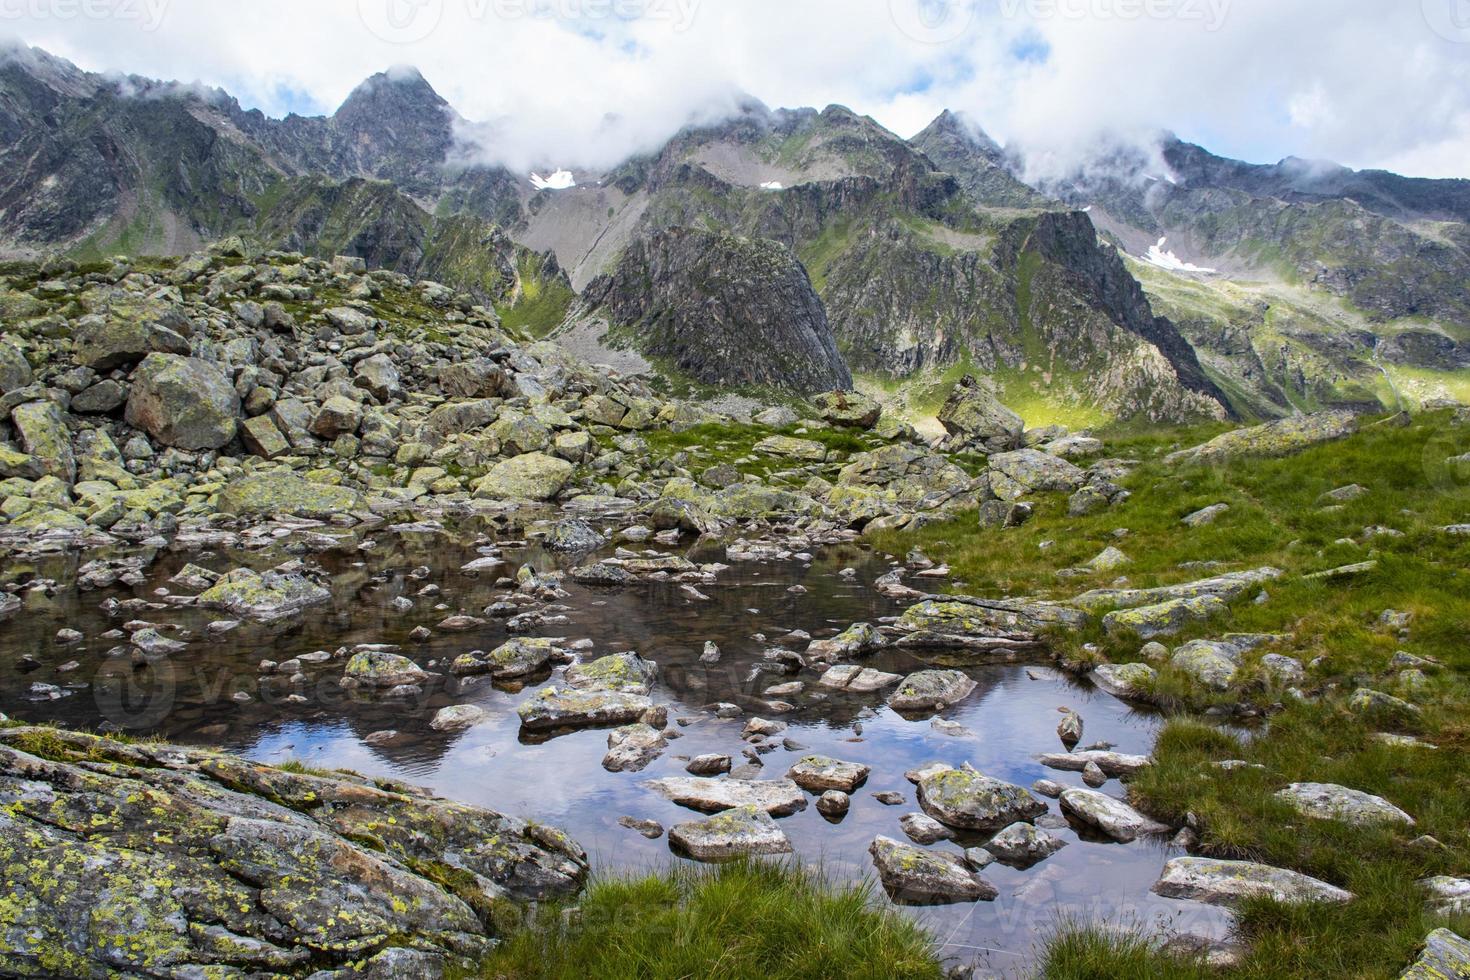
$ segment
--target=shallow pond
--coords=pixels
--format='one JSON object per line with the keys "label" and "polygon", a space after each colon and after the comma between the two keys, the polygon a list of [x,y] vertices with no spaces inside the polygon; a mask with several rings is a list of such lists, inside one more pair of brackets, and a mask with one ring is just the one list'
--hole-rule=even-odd
{"label": "shallow pond", "polygon": [[[446,530],[341,533],[342,543],[313,557],[332,573],[333,603],[273,628],[248,623],[216,639],[204,629],[221,614],[164,602],[160,592],[191,593],[167,582],[188,561],[221,572],[242,564],[270,568],[299,551],[295,534],[260,549],[162,555],[136,587],[79,592],[73,585],[29,592],[24,610],[2,625],[8,653],[0,670],[0,710],[18,719],[92,728],[111,722],[190,744],[212,744],[269,763],[289,760],[419,783],[445,796],[563,827],[585,847],[599,870],[656,869],[676,859],[665,837],[650,841],[617,823],[624,815],[670,825],[699,817],[642,787],[645,780],[684,774],[685,759],[708,752],[742,759],[744,719],[721,720],[706,708],[714,702],[750,703],[766,686],[786,681],[761,654],[791,629],[822,637],[855,623],[897,615],[905,604],[883,598],[870,585],[890,564],[855,545],[822,549],[812,562],[735,563],[694,600],[669,583],[646,583],[610,591],[566,584],[570,596],[545,612],[566,618],[531,634],[593,640],[593,656],[633,649],[661,666],[653,701],[670,706],[671,727],[682,734],[642,773],[609,773],[602,768],[607,732],[583,731],[535,743],[521,739],[515,707],[553,677],[535,678],[521,690],[449,679],[406,701],[384,701],[342,691],[340,658],[304,668],[305,680],[261,679],[256,665],[366,643],[399,644],[422,665],[444,664],[461,652],[492,649],[509,638],[504,619],[414,644],[408,634],[457,613],[476,615],[505,591],[494,580],[528,562],[543,570],[580,563],[530,546],[502,545],[506,567],[473,578],[460,569],[510,533],[486,524],[465,524]],[[1055,731],[1061,706],[1075,708],[1086,720],[1084,743],[1109,742],[1122,752],[1147,754],[1158,721],[1101,692],[1021,663],[967,665],[963,659],[925,652],[886,651],[864,663],[899,674],[934,664],[962,667],[980,684],[974,694],[939,717],[966,730],[957,735],[885,708],[881,695],[828,694],[807,671],[786,731],[772,739],[761,778],[780,778],[801,755],[817,753],[873,767],[844,820],[830,823],[812,807],[779,822],[799,856],[838,880],[872,877],[867,848],[877,834],[905,841],[899,818],[919,808],[904,771],[931,761],[971,765],[986,774],[1025,786],[1041,778],[1080,787],[1081,774],[1050,771],[1034,760],[1039,753],[1062,751]],[[1200,904],[1160,899],[1148,891],[1172,851],[1155,840],[1121,846],[1056,823],[1068,846],[1029,870],[993,864],[982,873],[1001,893],[995,902],[911,909],[946,944],[944,954],[998,973],[1018,973],[1034,961],[1037,944],[1064,918],[1219,937],[1227,930],[1228,914]],[[185,629],[186,651],[136,671],[128,656],[107,657],[124,639],[101,638],[133,619]],[[6,580],[74,582],[75,557],[7,565]],[[439,734],[428,726],[438,708],[459,702],[482,706],[489,720],[466,731]],[[148,600],[166,608],[101,610],[108,598]],[[724,657],[711,667],[697,660],[706,640],[719,644]],[[83,633],[82,643],[62,644],[55,634],[65,627]],[[902,793],[904,805],[884,806],[873,793]],[[984,842],[984,836],[934,845],[947,850]],[[696,560],[721,561],[716,551],[689,555]],[[393,607],[400,596],[414,603],[406,612]],[[364,740],[391,729],[396,738]]]}

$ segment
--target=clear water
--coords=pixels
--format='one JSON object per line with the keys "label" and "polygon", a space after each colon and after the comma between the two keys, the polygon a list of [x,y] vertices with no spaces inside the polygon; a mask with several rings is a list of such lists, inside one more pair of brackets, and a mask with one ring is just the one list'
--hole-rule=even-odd
{"label": "clear water", "polygon": [[[366,643],[391,643],[426,666],[474,649],[491,650],[509,637],[503,620],[415,645],[408,633],[459,612],[477,615],[502,592],[491,575],[472,579],[459,569],[499,532],[492,525],[464,524],[439,532],[350,534],[340,551],[314,556],[333,576],[334,601],[293,622],[272,627],[247,624],[217,640],[203,630],[219,613],[184,607],[105,614],[99,606],[107,598],[152,600],[187,560],[222,572],[241,564],[271,568],[300,550],[291,536],[265,549],[162,555],[137,588],[32,590],[23,611],[1,626],[8,651],[0,668],[0,710],[18,719],[93,728],[109,721],[132,724],[175,741],[216,746],[268,763],[289,760],[406,780],[448,797],[561,826],[580,842],[601,870],[659,869],[676,860],[665,837],[650,841],[617,823],[625,815],[670,825],[699,817],[643,788],[645,780],[684,773],[684,757],[723,752],[741,763],[743,719],[719,720],[705,708],[714,701],[739,702],[788,677],[756,670],[773,639],[798,628],[818,636],[902,611],[870,587],[890,564],[855,545],[824,549],[812,563],[735,564],[716,584],[699,586],[711,601],[690,600],[673,584],[644,584],[614,591],[565,586],[572,596],[548,613],[568,617],[533,634],[593,640],[596,655],[632,649],[661,665],[654,701],[670,705],[670,718],[691,720],[662,756],[641,773],[608,773],[602,768],[606,731],[584,731],[534,743],[521,739],[515,706],[554,677],[534,678],[522,689],[446,680],[430,685],[421,698],[392,702],[347,695],[338,685],[342,660],[306,667],[306,681],[293,688],[283,677],[260,684],[257,663]],[[980,684],[975,694],[942,715],[972,733],[958,738],[887,710],[880,695],[834,695],[819,701],[815,674],[797,676],[808,684],[764,764],[763,778],[779,778],[802,754],[819,753],[873,767],[846,818],[833,824],[809,808],[780,822],[799,856],[840,880],[872,877],[867,846],[880,833],[903,841],[899,818],[918,809],[904,771],[930,761],[964,764],[1023,786],[1044,778],[1081,786],[1080,774],[1048,771],[1034,757],[1062,749],[1055,733],[1059,707],[1073,707],[1086,719],[1085,743],[1107,741],[1123,752],[1148,753],[1158,720],[1098,691],[1022,664],[967,664],[963,658],[889,651],[869,661],[877,668],[903,674],[935,664],[965,668]],[[1026,871],[994,863],[983,873],[1001,892],[996,902],[903,910],[925,922],[945,945],[944,954],[1001,973],[1017,973],[1034,961],[1038,943],[1064,918],[1220,937],[1228,925],[1228,913],[1194,903],[1160,899],[1148,891],[1171,852],[1158,841],[1118,845],[1065,827],[1051,830],[1070,845]],[[140,672],[107,652],[122,641],[98,637],[135,618],[181,626],[194,636],[185,652]],[[74,581],[75,557],[7,564],[9,581]],[[428,724],[439,707],[472,702],[487,711],[489,720],[465,732],[437,733]],[[578,563],[529,547],[506,547],[507,572],[528,561],[543,571]],[[59,700],[32,701],[27,693],[35,682],[75,688]],[[707,639],[720,645],[724,659],[711,668],[697,662]],[[54,634],[65,626],[86,634],[80,645],[60,645]],[[903,794],[905,806],[883,806],[872,794],[890,790]],[[388,729],[400,735],[386,744],[367,744],[364,738]],[[390,605],[396,596],[413,597],[414,609],[401,614]],[[985,840],[974,836],[934,846],[956,850]],[[437,597],[415,595],[428,584],[443,590]],[[721,560],[717,551],[689,555],[696,560]],[[254,697],[242,705],[230,697],[243,689]]]}

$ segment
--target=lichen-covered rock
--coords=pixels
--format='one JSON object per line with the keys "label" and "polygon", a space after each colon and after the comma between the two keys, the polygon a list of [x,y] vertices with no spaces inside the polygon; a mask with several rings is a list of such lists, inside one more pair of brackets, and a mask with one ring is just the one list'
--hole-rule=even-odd
{"label": "lichen-covered rock", "polygon": [[867,623],[859,623],[851,626],[834,637],[813,641],[808,645],[807,653],[808,659],[829,662],[841,659],[848,659],[870,654],[886,645],[886,641],[876,628]]}
{"label": "lichen-covered rock", "polygon": [[450,668],[452,673],[461,676],[488,674],[498,680],[508,680],[529,676],[549,669],[551,658],[560,651],[555,640],[544,638],[531,638],[519,637],[510,639],[487,655],[464,654],[454,660]]}
{"label": "lichen-covered rock", "polygon": [[436,731],[459,731],[470,728],[485,721],[488,716],[486,710],[474,705],[463,704],[459,705],[447,706],[438,711],[430,723],[430,728]]}
{"label": "lichen-covered rock", "polygon": [[1094,790],[1073,788],[1064,791],[1060,799],[1063,812],[1121,842],[1130,842],[1141,836],[1167,832],[1170,828],[1145,816],[1124,802]]}
{"label": "lichen-covered rock", "polygon": [[563,729],[627,725],[641,720],[654,706],[649,698],[641,695],[607,691],[583,691],[551,687],[540,691],[517,709],[522,728],[530,732],[542,732]]}
{"label": "lichen-covered rock", "polygon": [[1251,570],[1231,573],[1191,582],[1148,589],[1100,589],[1087,592],[1072,599],[1069,604],[1092,612],[1107,609],[1126,609],[1159,604],[1174,600],[1212,596],[1229,603],[1245,595],[1253,589],[1280,578],[1284,573],[1277,568],[1265,567]]}
{"label": "lichen-covered rock", "polygon": [[590,524],[580,519],[568,519],[556,522],[544,540],[544,547],[551,551],[561,553],[582,553],[599,549],[604,543],[603,536]]}
{"label": "lichen-covered rock", "polygon": [[345,678],[370,687],[379,688],[390,688],[421,683],[432,676],[407,657],[387,651],[377,650],[365,650],[354,655],[346,665],[344,673]]}
{"label": "lichen-covered rock", "polygon": [[790,436],[776,435],[761,440],[754,445],[753,450],[762,454],[795,459],[812,462],[823,462],[827,457],[827,448],[820,442]]}
{"label": "lichen-covered rock", "polygon": [[1359,688],[1350,697],[1348,703],[1350,710],[1361,715],[1385,719],[1399,720],[1415,718],[1422,713],[1417,705],[1389,694],[1368,688]]}
{"label": "lichen-covered rock", "polygon": [[831,790],[836,790],[851,794],[866,781],[871,771],[870,767],[861,764],[844,762],[821,756],[807,756],[798,761],[787,773],[787,777],[803,789],[816,794]]}
{"label": "lichen-covered rock", "polygon": [[956,858],[943,853],[930,851],[880,835],[872,843],[869,850],[884,888],[891,900],[901,904],[924,905],[995,900],[999,892],[989,883],[973,874]]}
{"label": "lichen-covered rock", "polygon": [[1309,783],[1295,783],[1275,794],[1277,799],[1288,804],[1304,815],[1320,819],[1333,820],[1357,826],[1389,823],[1413,827],[1415,821],[1410,815],[1383,798],[1334,784]]}
{"label": "lichen-covered rock", "polygon": [[1211,463],[1249,455],[1264,456],[1282,456],[1298,452],[1313,445],[1345,438],[1357,431],[1359,418],[1351,411],[1338,410],[1313,414],[1294,416],[1253,427],[1228,432],[1200,446],[1172,454],[1165,462],[1172,465],[1193,462]]}
{"label": "lichen-covered rock", "polygon": [[1470,941],[1446,929],[1437,929],[1427,937],[1424,949],[1419,958],[1401,976],[1400,980],[1467,980],[1470,976]]}
{"label": "lichen-covered rock", "polygon": [[243,443],[248,451],[267,460],[272,460],[289,453],[292,447],[289,441],[281,432],[273,420],[267,414],[247,419],[241,423],[239,431]]}
{"label": "lichen-covered rock", "polygon": [[1170,660],[1170,665],[1175,669],[1191,677],[1200,684],[1217,691],[1227,690],[1234,684],[1240,665],[1241,649],[1233,644],[1221,641],[1196,640],[1183,645],[1176,650]]}
{"label": "lichen-covered rock", "polygon": [[832,391],[815,396],[812,401],[821,419],[835,426],[868,430],[877,425],[882,415],[882,406],[871,398],[854,391]]}
{"label": "lichen-covered rock", "polygon": [[1004,829],[983,847],[1001,861],[1019,865],[1030,865],[1041,861],[1065,847],[1068,842],[1038,829],[1030,823],[1018,822]]}
{"label": "lichen-covered rock", "polygon": [[128,424],[143,430],[163,445],[188,450],[209,450],[222,448],[235,438],[241,411],[240,399],[233,386],[215,366],[202,360],[170,354],[153,353],[148,355],[134,372],[125,415]]}
{"label": "lichen-covered rock", "polygon": [[1014,500],[1034,492],[1058,492],[1073,493],[1086,482],[1086,473],[1070,462],[1035,449],[1023,449],[991,456],[987,473],[992,493],[1004,500]]}
{"label": "lichen-covered rock", "polygon": [[911,713],[938,710],[957,703],[974,691],[978,684],[974,680],[962,672],[954,670],[927,670],[914,673],[905,678],[889,698],[889,704],[895,711]]}
{"label": "lichen-covered rock", "polygon": [[1344,903],[1354,899],[1351,893],[1301,873],[1254,863],[1190,857],[1170,859],[1152,890],[1163,897],[1193,900],[1216,905],[1234,905],[1251,898],[1266,897],[1285,904],[1323,903]]}
{"label": "lichen-covered rock", "polygon": [[674,803],[704,812],[718,812],[739,807],[753,807],[774,816],[786,816],[804,809],[807,803],[801,789],[791,780],[748,780],[721,778],[670,777],[643,783],[644,786]]}
{"label": "lichen-covered rock", "polygon": [[267,623],[279,621],[298,614],[310,607],[331,602],[331,592],[298,573],[268,571],[262,574],[242,568],[225,575],[213,586],[198,596],[200,605],[226,610],[236,615]]}
{"label": "lichen-covered rock", "polygon": [[0,395],[28,386],[32,381],[32,370],[27,360],[13,345],[0,341]]}
{"label": "lichen-covered rock", "polygon": [[42,471],[69,485],[76,479],[76,461],[70,434],[59,406],[49,401],[33,401],[16,406],[11,413],[11,419],[25,452],[40,463]]}
{"label": "lichen-covered rock", "polygon": [[5,914],[0,919],[0,973],[28,976],[304,976],[315,971],[344,969],[371,956],[376,963],[407,967],[415,956],[441,974],[448,962],[485,955],[510,903],[571,897],[588,874],[584,852],[557,830],[434,797],[422,791],[337,773],[314,775],[277,770],[227,755],[155,743],[125,744],[78,733],[13,727],[0,732],[0,866],[5,867]]}
{"label": "lichen-covered rock", "polygon": [[893,491],[901,502],[915,502],[929,494],[954,495],[963,492],[973,484],[969,475],[944,456],[912,445],[894,444],[853,456],[846,467],[839,472],[838,483],[851,486],[870,486]]}
{"label": "lichen-covered rock", "polygon": [[576,467],[565,460],[537,452],[533,452],[508,459],[496,464],[476,486],[475,496],[483,499],[502,500],[520,499],[536,501],[547,501],[555,497],[571,479]]}
{"label": "lichen-covered rock", "polygon": [[792,851],[790,842],[773,817],[757,806],[743,806],[724,811],[706,819],[678,824],[669,829],[669,841],[692,859],[709,861],[744,856],[785,854]]}
{"label": "lichen-covered rock", "polygon": [[1085,627],[1091,618],[1086,613],[1062,604],[1014,599],[988,600],[953,597],[948,599],[925,600],[907,609],[896,624],[897,629],[909,635],[904,645],[1008,648],[1019,650],[1036,648],[1040,631],[1052,626]]}
{"label": "lichen-covered rock", "polygon": [[568,670],[566,676],[567,683],[573,688],[584,691],[607,691],[646,695],[650,692],[653,682],[657,675],[657,664],[644,659],[634,652],[625,652],[607,656],[588,662],[574,664]]}
{"label": "lichen-covered rock", "polygon": [[667,745],[667,740],[661,731],[645,723],[640,723],[621,727],[608,734],[608,750],[602,762],[603,768],[611,772],[640,772],[659,756]]}
{"label": "lichen-covered rock", "polygon": [[1192,624],[1227,615],[1229,610],[1224,601],[1214,596],[1202,596],[1193,598],[1175,599],[1155,605],[1115,611],[1106,615],[1103,620],[1104,629],[1111,634],[1132,633],[1145,640],[1175,634]]}
{"label": "lichen-covered rock", "polygon": [[1090,764],[1095,765],[1108,776],[1114,778],[1129,778],[1153,764],[1152,759],[1147,756],[1100,750],[1088,750],[1066,753],[1046,753],[1038,756],[1038,763],[1061,771],[1084,772]]}
{"label": "lichen-covered rock", "polygon": [[80,318],[73,336],[74,358],[77,363],[101,373],[128,366],[155,352],[189,355],[189,344],[181,332],[190,330],[188,319],[181,311],[169,307],[166,303],[117,290],[87,294],[86,301],[89,306],[103,310]]}
{"label": "lichen-covered rock", "polygon": [[1047,806],[1021,787],[1006,783],[969,770],[943,768],[926,774],[918,784],[918,799],[923,811],[943,823],[954,828],[984,831],[996,831],[1019,821],[1028,821],[1046,812]]}
{"label": "lichen-covered rock", "polygon": [[956,451],[972,450],[987,453],[1005,452],[1019,447],[1024,430],[1024,421],[1020,416],[999,402],[995,395],[972,376],[967,375],[958,382],[937,415],[949,435],[949,446]]}
{"label": "lichen-covered rock", "polygon": [[322,519],[349,513],[365,506],[362,494],[349,488],[310,482],[286,470],[253,473],[230,482],[220,492],[217,504],[219,511],[243,517],[256,517],[283,515]]}

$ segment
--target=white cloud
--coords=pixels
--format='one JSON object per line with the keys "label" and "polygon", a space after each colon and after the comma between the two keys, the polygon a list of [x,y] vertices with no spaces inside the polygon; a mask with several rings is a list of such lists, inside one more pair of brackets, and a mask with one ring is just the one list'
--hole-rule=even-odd
{"label": "white cloud", "polygon": [[360,80],[390,65],[413,64],[467,118],[486,122],[486,149],[521,172],[548,165],[596,168],[657,144],[686,120],[727,113],[745,91],[774,106],[848,104],[907,137],[945,107],[966,111],[999,139],[1020,141],[1042,159],[1073,160],[1106,132],[1141,139],[1168,128],[1226,154],[1272,160],[1291,154],[1336,159],[1353,166],[1390,165],[1470,176],[1465,147],[1470,138],[1470,48],[1430,29],[1418,2],[1387,4],[1375,0],[540,0],[170,0],[155,31],[145,19],[58,17],[65,6],[48,0],[6,6],[0,28],[93,70],[123,71],[219,86],[274,115],[295,107],[331,111]]}

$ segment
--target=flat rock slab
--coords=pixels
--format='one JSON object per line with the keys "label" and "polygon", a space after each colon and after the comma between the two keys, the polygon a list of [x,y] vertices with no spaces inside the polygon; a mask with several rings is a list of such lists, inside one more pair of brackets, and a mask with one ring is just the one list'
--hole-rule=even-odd
{"label": "flat rock slab", "polygon": [[[493,944],[476,909],[509,899],[519,903],[572,897],[588,875],[585,855],[573,842],[551,827],[433,797],[428,792],[345,774],[288,772],[220,753],[158,743],[130,744],[53,729],[15,728],[0,731],[0,866],[5,867],[6,935],[31,941],[0,941],[0,974],[26,976],[291,975],[344,970],[375,953],[373,976],[439,976],[450,959],[486,954]],[[411,869],[452,866],[462,870],[451,888]],[[406,970],[404,957],[420,957],[435,970]],[[57,811],[76,817],[58,826]]]}
{"label": "flat rock slab", "polygon": [[670,843],[697,860],[720,860],[743,856],[785,854],[793,851],[790,842],[771,815],[757,806],[744,806],[724,811],[707,819],[674,825],[668,832]]}
{"label": "flat rock slab", "polygon": [[965,673],[953,670],[927,670],[911,674],[900,683],[897,690],[889,697],[889,706],[902,713],[914,713],[941,709],[961,701],[976,689],[977,683]]}
{"label": "flat rock slab", "polygon": [[1061,771],[1084,772],[1089,763],[1095,763],[1108,777],[1123,778],[1131,777],[1152,764],[1152,759],[1147,756],[1125,754],[1108,751],[1091,750],[1071,753],[1050,753],[1039,756],[1038,761],[1044,766]]}
{"label": "flat rock slab", "polygon": [[882,672],[874,669],[852,665],[837,665],[832,667],[823,674],[819,682],[822,686],[857,693],[871,693],[899,683],[902,679],[900,675]]}
{"label": "flat rock slab", "polygon": [[548,731],[565,728],[600,727],[631,724],[640,720],[654,706],[647,696],[617,692],[568,690],[551,687],[542,691],[522,704],[518,709],[522,727],[529,731]]}
{"label": "flat rock slab", "polygon": [[677,804],[705,812],[715,813],[730,809],[752,806],[774,816],[786,816],[804,809],[808,803],[798,784],[787,779],[768,781],[687,777],[669,777],[645,782],[645,786]]}
{"label": "flat rock slab", "polygon": [[1445,929],[1439,929],[1428,935],[1423,952],[1418,960],[1402,974],[1400,980],[1467,980],[1470,976],[1470,942],[1455,933]]}
{"label": "flat rock slab", "polygon": [[625,652],[603,657],[590,662],[575,664],[567,670],[566,681],[572,688],[584,691],[613,692],[647,695],[657,674],[657,665],[632,652]]}
{"label": "flat rock slab", "polygon": [[983,831],[998,831],[1016,822],[1033,819],[1047,811],[1048,807],[1023,788],[967,770],[942,769],[928,772],[918,780],[918,798],[921,808],[932,817],[950,827]]}
{"label": "flat rock slab", "polygon": [[1088,592],[1071,599],[1071,604],[1085,610],[1100,611],[1107,609],[1129,609],[1158,604],[1174,600],[1211,596],[1230,602],[1244,595],[1253,588],[1281,578],[1284,574],[1282,570],[1267,566],[1251,570],[1234,572],[1182,584],[1145,589],[1101,589]]}
{"label": "flat rock slab", "polygon": [[1226,615],[1229,611],[1225,601],[1215,596],[1207,595],[1198,597],[1175,599],[1153,605],[1144,606],[1108,613],[1103,619],[1103,627],[1109,634],[1132,633],[1145,640],[1176,634],[1192,623],[1203,622]]}
{"label": "flat rock slab", "polygon": [[1296,783],[1277,793],[1276,798],[1290,805],[1301,814],[1319,819],[1333,820],[1359,826],[1383,823],[1395,823],[1413,827],[1415,821],[1411,816],[1383,798],[1334,784]]}
{"label": "flat rock slab", "polygon": [[1063,812],[1081,822],[1099,830],[1119,842],[1128,843],[1142,836],[1167,832],[1170,828],[1147,817],[1126,803],[1100,792],[1075,788],[1064,791],[1060,799]]}
{"label": "flat rock slab", "polygon": [[924,849],[881,836],[874,840],[869,850],[883,886],[890,899],[899,904],[927,905],[994,900],[999,894],[993,885],[971,873],[958,858]]}
{"label": "flat rock slab", "polygon": [[821,756],[809,756],[802,759],[788,770],[787,776],[804,790],[818,794],[831,790],[836,790],[850,794],[866,781],[871,771],[870,766],[840,761]]}
{"label": "flat rock slab", "polygon": [[1255,897],[1267,897],[1286,904],[1301,904],[1317,902],[1344,903],[1355,898],[1351,893],[1301,873],[1250,862],[1230,861],[1190,857],[1169,860],[1152,890],[1163,897],[1194,900],[1216,905],[1232,905]]}

